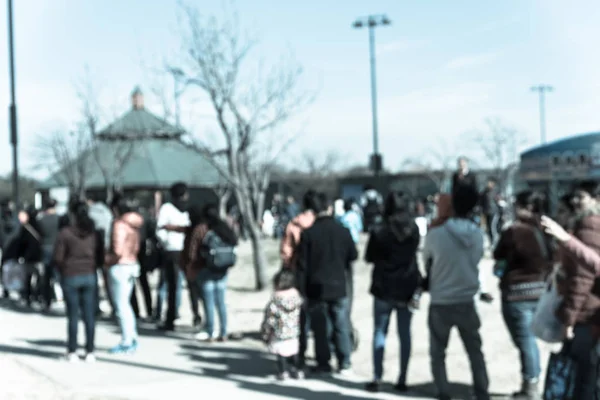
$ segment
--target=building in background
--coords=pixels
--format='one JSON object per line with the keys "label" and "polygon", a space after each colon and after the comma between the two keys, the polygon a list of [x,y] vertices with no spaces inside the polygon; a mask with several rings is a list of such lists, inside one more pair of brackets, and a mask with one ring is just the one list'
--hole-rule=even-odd
{"label": "building in background", "polygon": [[519,172],[520,178],[528,187],[545,192],[549,196],[551,212],[555,211],[558,198],[572,189],[574,181],[591,179],[600,181],[600,132],[591,133],[578,135],[533,148],[522,153]]}
{"label": "building in background", "polygon": [[85,190],[108,195],[112,187],[137,198],[144,207],[153,207],[160,196],[156,196],[157,192],[164,193],[174,182],[185,181],[190,187],[190,194],[193,201],[201,203],[213,202],[219,200],[215,189],[224,182],[216,168],[201,154],[182,143],[181,139],[185,131],[166,122],[146,109],[142,92],[137,87],[132,94],[132,108],[118,119],[96,134],[93,147],[70,165],[57,171],[37,187],[43,195],[55,198],[63,210],[70,195],[69,184],[77,166],[85,163]]}

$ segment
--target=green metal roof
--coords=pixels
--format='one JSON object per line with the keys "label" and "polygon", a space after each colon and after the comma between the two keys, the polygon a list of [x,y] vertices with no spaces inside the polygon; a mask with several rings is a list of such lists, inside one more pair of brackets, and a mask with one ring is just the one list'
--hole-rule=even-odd
{"label": "green metal roof", "polygon": [[[223,182],[223,178],[212,164],[203,156],[176,140],[156,138],[149,138],[127,142],[115,140],[98,142],[97,148],[82,156],[89,164],[86,176],[86,188],[104,188],[106,184],[100,165],[113,166],[118,164],[118,153],[125,154],[130,149],[123,146],[133,146],[129,157],[121,173],[120,185],[131,188],[138,187],[161,188],[168,188],[175,182],[184,181],[191,187],[213,187]],[[39,185],[40,190],[67,186],[66,174],[64,170],[57,172]],[[101,165],[96,161],[100,160]]]}
{"label": "green metal roof", "polygon": [[96,134],[101,140],[111,140],[152,137],[177,138],[181,137],[185,132],[183,129],[173,126],[149,112],[144,108],[138,109],[132,108],[131,110]]}

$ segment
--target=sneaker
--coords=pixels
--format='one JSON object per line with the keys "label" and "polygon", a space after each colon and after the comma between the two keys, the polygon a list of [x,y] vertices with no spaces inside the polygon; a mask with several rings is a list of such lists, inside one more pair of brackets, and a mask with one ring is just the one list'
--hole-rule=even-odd
{"label": "sneaker", "polygon": [[213,338],[212,335],[208,334],[209,333],[205,331],[201,331],[203,332],[200,332],[194,336],[196,340],[206,342],[212,342]]}
{"label": "sneaker", "polygon": [[94,354],[95,353],[87,353],[84,359],[86,363],[94,363],[96,362],[96,358]]}
{"label": "sneaker", "polygon": [[227,342],[228,338],[227,336],[219,336],[216,340],[217,342],[221,342],[222,343]]}
{"label": "sneaker", "polygon": [[303,370],[296,370],[291,373],[291,377],[294,379],[299,380],[304,380],[305,378],[305,374]]}
{"label": "sneaker", "polygon": [[494,299],[492,295],[488,293],[481,293],[480,296],[480,300],[483,302],[488,303],[492,303]]}
{"label": "sneaker", "polygon": [[281,373],[277,374],[277,380],[280,381],[284,381],[288,379],[289,378],[289,374],[286,372]]}
{"label": "sneaker", "polygon": [[138,343],[137,339],[135,339],[132,341],[132,345],[130,346],[133,351],[137,351],[138,347]]}
{"label": "sneaker", "polygon": [[338,374],[341,376],[346,376],[346,377],[354,375],[353,374],[351,367],[343,367],[338,370]]}
{"label": "sneaker", "polygon": [[369,392],[376,393],[380,391],[380,382],[378,381],[373,381],[371,382],[370,382],[365,385],[365,389]]}
{"label": "sneaker", "polygon": [[75,353],[68,353],[65,358],[67,362],[74,363],[79,362],[80,360],[79,356]]}
{"label": "sneaker", "polygon": [[408,388],[406,384],[398,382],[394,387],[395,390],[403,393],[408,391]]}
{"label": "sneaker", "polygon": [[195,316],[193,320],[193,327],[198,328],[202,325],[202,320],[201,316],[197,315],[199,316]]}
{"label": "sneaker", "polygon": [[317,366],[313,368],[311,372],[315,374],[331,374],[332,372],[332,368],[328,365],[324,366]]}
{"label": "sneaker", "polygon": [[121,344],[118,345],[110,349],[109,352],[111,354],[130,354],[134,353],[136,349],[131,345],[128,346]]}

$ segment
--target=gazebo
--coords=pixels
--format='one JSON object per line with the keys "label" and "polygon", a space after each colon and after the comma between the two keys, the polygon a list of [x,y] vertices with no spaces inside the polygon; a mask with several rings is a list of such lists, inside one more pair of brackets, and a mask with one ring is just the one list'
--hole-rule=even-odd
{"label": "gazebo", "polygon": [[[144,97],[142,91],[137,86],[131,96],[132,108],[118,119],[96,134],[93,147],[72,164],[86,163],[84,179],[86,191],[108,193],[107,187],[116,187],[126,193],[135,195],[147,208],[155,203],[156,193],[162,193],[175,182],[182,181],[189,185],[192,199],[203,203],[217,199],[215,189],[223,180],[216,168],[202,155],[187,146],[180,140],[185,131],[181,128],[172,125],[148,111],[144,105]],[[40,192],[57,199],[58,203],[64,203],[68,197],[68,168],[76,168],[69,166],[57,171],[39,185]]]}

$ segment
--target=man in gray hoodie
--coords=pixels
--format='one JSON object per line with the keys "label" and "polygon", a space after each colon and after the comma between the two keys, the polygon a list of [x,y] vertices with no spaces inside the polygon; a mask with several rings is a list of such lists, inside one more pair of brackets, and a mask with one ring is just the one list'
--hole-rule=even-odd
{"label": "man in gray hoodie", "polygon": [[432,373],[438,392],[439,399],[450,400],[449,385],[446,370],[445,357],[451,331],[456,325],[471,363],[476,400],[489,400],[488,388],[489,383],[484,356],[482,352],[482,341],[479,331],[481,324],[476,308],[475,299],[479,291],[479,275],[478,266],[484,252],[484,244],[483,233],[470,217],[478,201],[478,194],[475,188],[468,185],[460,185],[451,193],[455,216],[442,225],[431,229],[426,237],[423,254],[428,270],[431,303],[428,321],[430,332],[430,352]]}

